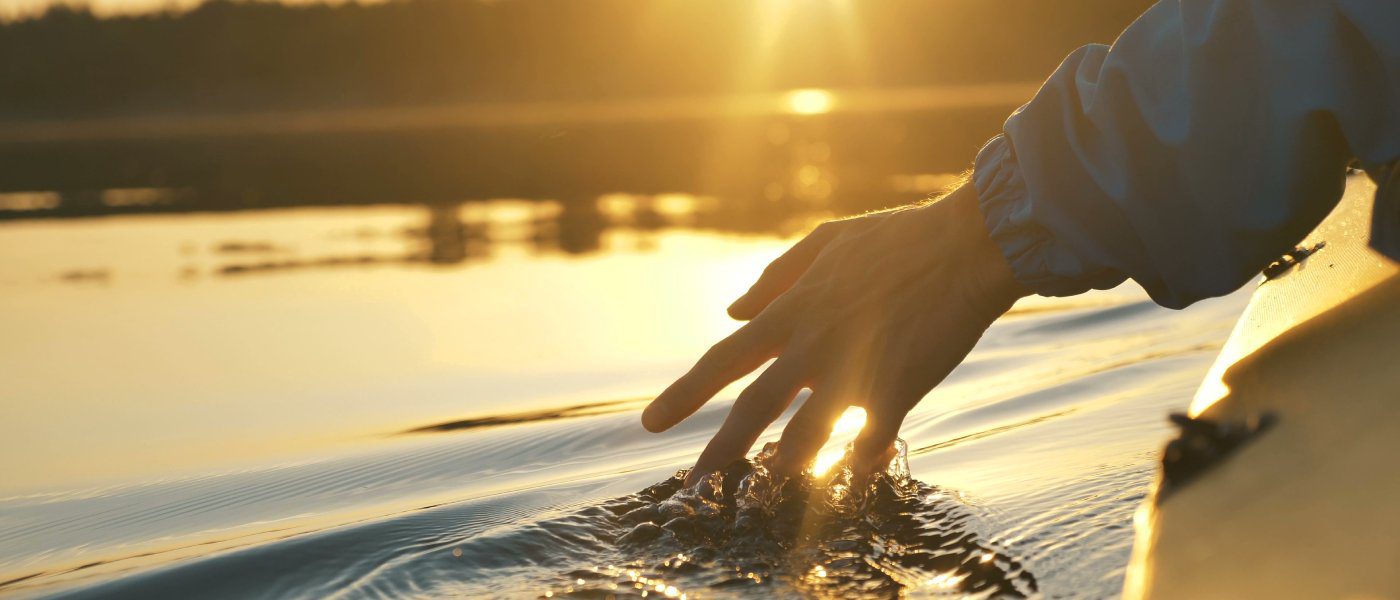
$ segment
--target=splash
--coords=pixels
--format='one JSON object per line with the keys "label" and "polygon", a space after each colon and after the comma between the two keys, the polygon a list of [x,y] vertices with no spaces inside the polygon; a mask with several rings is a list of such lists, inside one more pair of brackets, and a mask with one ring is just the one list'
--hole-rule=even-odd
{"label": "splash", "polygon": [[886,469],[873,475],[859,475],[844,459],[825,477],[781,477],[768,468],[774,448],[769,445],[752,460],[741,460],[684,488],[685,471],[633,495],[603,503],[610,535],[617,562],[572,570],[546,585],[544,597],[656,597],[689,598],[753,594],[834,597],[890,597],[908,595],[940,597],[1023,597],[1037,593],[1035,578],[1005,552],[983,543],[965,527],[972,513],[951,494],[911,479],[903,441]]}

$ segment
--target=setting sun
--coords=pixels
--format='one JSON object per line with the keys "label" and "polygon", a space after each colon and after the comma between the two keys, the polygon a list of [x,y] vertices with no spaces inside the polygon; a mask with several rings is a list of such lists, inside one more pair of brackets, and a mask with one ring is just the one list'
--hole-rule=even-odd
{"label": "setting sun", "polygon": [[1394,440],[1400,440],[1399,371],[1387,367],[1400,336],[1400,37],[1400,0],[1288,2],[1061,0],[0,0],[0,552],[0,596],[128,598],[401,597],[940,597],[1231,598],[1397,597]]}
{"label": "setting sun", "polygon": [[830,92],[818,89],[803,89],[790,92],[784,97],[787,111],[795,114],[806,115],[824,114],[830,111],[834,103],[834,97]]}

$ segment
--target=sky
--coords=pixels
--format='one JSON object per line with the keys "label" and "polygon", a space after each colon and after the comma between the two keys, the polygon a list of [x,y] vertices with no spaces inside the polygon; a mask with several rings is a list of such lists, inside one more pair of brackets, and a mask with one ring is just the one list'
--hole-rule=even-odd
{"label": "sky", "polygon": [[[108,16],[169,10],[187,10],[200,4],[204,0],[11,0],[0,0],[0,20],[7,21],[35,16],[53,5],[85,6],[90,8],[92,12],[100,16]],[[336,4],[352,1],[367,3],[367,0],[275,0],[283,3],[294,4],[317,2]]]}
{"label": "sky", "polygon": [[50,6],[57,4],[67,4],[77,6],[89,6],[96,14],[107,15],[154,11],[168,8],[173,9],[188,8],[198,4],[199,0],[90,0],[86,2],[68,2],[49,0],[0,0],[0,19],[11,20],[37,15]]}

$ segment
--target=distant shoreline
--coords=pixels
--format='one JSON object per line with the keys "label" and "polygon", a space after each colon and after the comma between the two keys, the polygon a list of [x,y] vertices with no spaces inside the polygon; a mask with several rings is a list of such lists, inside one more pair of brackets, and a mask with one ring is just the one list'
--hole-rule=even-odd
{"label": "distant shoreline", "polygon": [[[792,114],[788,100],[795,91],[708,97],[663,98],[569,102],[505,102],[189,115],[143,115],[3,122],[0,132],[0,144],[13,144],[267,136],[394,132],[415,130],[550,127],[597,124],[719,120]],[[874,89],[820,90],[833,98],[829,114],[915,112],[1016,106],[1030,99],[1041,84],[1037,82],[1017,82]]]}

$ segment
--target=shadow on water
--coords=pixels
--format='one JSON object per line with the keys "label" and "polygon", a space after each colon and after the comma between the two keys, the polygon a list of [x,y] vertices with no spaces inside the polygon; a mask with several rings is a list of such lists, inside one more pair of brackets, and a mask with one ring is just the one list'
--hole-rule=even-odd
{"label": "shadow on water", "polygon": [[402,432],[406,434],[415,433],[444,432],[510,425],[599,415],[631,411],[645,404],[650,399],[625,399],[575,405],[566,407],[454,420],[410,429]]}

